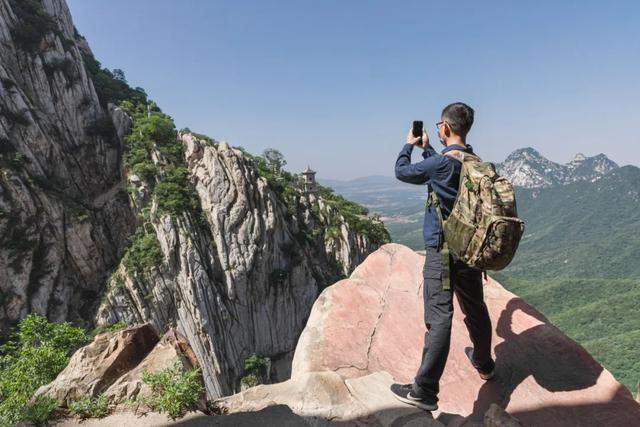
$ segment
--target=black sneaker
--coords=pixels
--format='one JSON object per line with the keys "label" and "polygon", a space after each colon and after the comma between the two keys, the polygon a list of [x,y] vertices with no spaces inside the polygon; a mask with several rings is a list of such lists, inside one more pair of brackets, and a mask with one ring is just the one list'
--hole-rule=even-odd
{"label": "black sneaker", "polygon": [[394,384],[391,385],[390,389],[397,399],[403,402],[427,411],[434,411],[438,409],[437,400],[436,398],[431,398],[424,396],[419,396],[414,392],[412,384]]}
{"label": "black sneaker", "polygon": [[492,379],[495,375],[495,364],[493,360],[489,360],[484,366],[477,366],[473,360],[473,350],[470,346],[465,348],[465,353],[468,358],[471,362],[474,367],[478,372],[481,378],[486,381]]}

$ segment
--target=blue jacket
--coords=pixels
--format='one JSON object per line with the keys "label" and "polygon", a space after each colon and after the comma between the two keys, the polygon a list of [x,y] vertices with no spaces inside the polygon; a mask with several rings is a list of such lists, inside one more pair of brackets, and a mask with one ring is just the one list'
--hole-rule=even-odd
{"label": "blue jacket", "polygon": [[[432,189],[440,201],[443,218],[447,218],[454,204],[458,191],[461,167],[461,162],[439,154],[430,146],[422,153],[424,160],[411,165],[411,155],[414,145],[406,144],[399,154],[395,166],[395,174],[397,179],[408,183],[428,186],[425,192],[427,196]],[[423,232],[425,247],[440,247],[442,232],[440,222],[434,205],[426,205]],[[462,150],[469,153],[474,153],[472,148],[469,144],[464,147],[457,145],[453,145],[443,149],[442,154],[452,150]]]}

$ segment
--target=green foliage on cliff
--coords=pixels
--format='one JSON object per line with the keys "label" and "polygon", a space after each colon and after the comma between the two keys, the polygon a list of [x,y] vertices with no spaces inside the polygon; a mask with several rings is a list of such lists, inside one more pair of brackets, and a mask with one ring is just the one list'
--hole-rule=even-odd
{"label": "green foliage on cliff", "polygon": [[109,103],[117,105],[124,101],[128,101],[134,104],[147,104],[147,96],[143,88],[131,88],[125,80],[123,75],[117,74],[101,66],[100,62],[96,60],[94,56],[90,54],[83,54],[83,62],[86,69],[92,80],[99,99],[102,106],[106,108]]}
{"label": "green foliage on cliff", "polygon": [[133,237],[131,246],[127,250],[122,261],[128,271],[136,272],[140,274],[148,271],[163,262],[162,252],[156,234],[152,232],[148,233],[141,228],[136,233]]}
{"label": "green foliage on cliff", "polygon": [[244,361],[244,367],[245,375],[241,379],[241,384],[247,387],[252,387],[261,384],[267,373],[266,371],[267,367],[268,359],[254,353]]}
{"label": "green foliage on cliff", "polygon": [[54,78],[55,73],[59,72],[63,74],[67,81],[67,85],[70,85],[79,79],[79,75],[72,60],[68,58],[60,59],[61,58],[56,58],[42,64],[45,72],[49,78]]}
{"label": "green foliage on cliff", "polygon": [[157,372],[144,371],[142,375],[143,381],[151,387],[151,395],[142,399],[145,404],[155,411],[168,414],[173,419],[180,417],[186,412],[195,408],[202,397],[204,392],[199,369],[189,370],[185,370],[178,362],[173,366]]}
{"label": "green foliage on cliff", "polygon": [[[161,111],[154,103],[142,104],[136,104],[126,101],[121,104],[122,109],[132,118],[133,123],[130,133],[126,139],[125,165],[154,189],[154,199],[157,204],[159,214],[170,214],[176,216],[186,213],[190,213],[192,218],[199,221],[202,216],[198,197],[189,179],[189,172],[184,165],[183,152],[183,147],[172,119]],[[156,161],[152,158],[154,150],[158,151],[162,158]]]}
{"label": "green foliage on cliff", "polygon": [[[334,193],[332,189],[318,185],[318,191],[320,196],[326,201],[328,205],[336,209],[346,222],[351,230],[366,236],[369,241],[374,244],[379,245],[390,242],[390,236],[384,225],[380,220],[378,215],[368,216],[368,209],[361,205],[352,201],[346,199],[342,196]],[[334,218],[331,224],[335,226],[339,225]]]}
{"label": "green foliage on cliff", "polygon": [[43,6],[41,0],[8,0],[11,8],[19,20],[19,24],[10,29],[11,36],[17,45],[24,50],[29,52],[33,52],[37,51],[41,42],[45,35],[49,32],[59,30],[54,20],[48,15]]}
{"label": "green foliage on cliff", "polygon": [[[339,215],[322,219],[323,224],[329,227],[329,235],[325,234],[325,240],[336,236],[343,218],[352,231],[364,235],[373,245],[379,245],[390,242],[390,236],[384,225],[376,214],[369,218],[367,209],[363,206],[334,193],[332,189],[317,184],[318,193],[328,205],[336,210]],[[263,156],[249,156],[253,161],[259,176],[265,179],[273,191],[280,197],[287,207],[288,212],[292,216],[296,215],[298,200],[301,192],[299,175],[292,174],[282,169],[286,162],[280,153],[272,149],[267,149]],[[311,234],[314,230],[310,230],[306,233],[310,240],[316,239]],[[315,215],[319,220],[320,214],[315,211]]]}
{"label": "green foliage on cliff", "polygon": [[55,402],[45,398],[38,399],[33,407],[27,404],[37,388],[52,381],[67,364],[72,353],[79,347],[88,343],[89,338],[84,330],[72,326],[68,323],[57,324],[48,322],[46,318],[31,313],[19,323],[16,332],[9,342],[0,347],[0,425],[11,425],[26,421],[37,423],[42,423],[55,408]]}
{"label": "green foliage on cliff", "polygon": [[77,416],[82,419],[93,418],[104,418],[108,413],[108,398],[104,395],[99,395],[98,397],[94,398],[87,396],[77,401],[70,403],[69,407],[70,413]]}
{"label": "green foliage on cliff", "polygon": [[198,196],[192,188],[189,179],[189,171],[184,167],[173,167],[167,169],[161,182],[156,185],[155,192],[155,196],[158,206],[159,213],[166,214],[178,215],[184,212],[198,212],[200,208]]}

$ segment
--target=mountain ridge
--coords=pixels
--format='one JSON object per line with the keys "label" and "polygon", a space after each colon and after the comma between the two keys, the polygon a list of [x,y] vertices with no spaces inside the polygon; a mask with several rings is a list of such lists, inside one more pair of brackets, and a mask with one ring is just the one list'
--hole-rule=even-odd
{"label": "mountain ridge", "polygon": [[[602,152],[592,156],[587,156],[579,152],[567,163],[559,163],[548,159],[533,147],[524,147],[513,151],[501,162],[493,162],[500,173],[510,179],[515,186],[526,188],[534,188],[565,184],[581,180],[597,179],[608,172],[620,166]],[[322,180],[326,185],[333,186],[339,189],[358,184],[390,184],[399,182],[391,175],[373,174],[354,178],[341,180],[328,178]]]}

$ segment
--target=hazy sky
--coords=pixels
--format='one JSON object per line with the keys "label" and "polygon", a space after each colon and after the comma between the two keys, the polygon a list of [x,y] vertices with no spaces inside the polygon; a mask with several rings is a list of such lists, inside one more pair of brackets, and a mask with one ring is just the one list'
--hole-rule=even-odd
{"label": "hazy sky", "polygon": [[461,99],[476,109],[476,122],[468,140],[485,159],[499,161],[516,148],[532,146],[554,161],[566,162],[578,151],[591,155],[603,152],[621,164],[640,164],[640,1],[489,1],[343,1],[68,0],[76,25],[105,67],[123,69],[131,85],[142,87],[178,124],[259,153],[268,146],[282,150],[292,171],[301,170],[309,162],[321,178],[342,179],[374,174],[391,175],[395,159],[413,119],[423,119],[432,139],[442,106]]}

